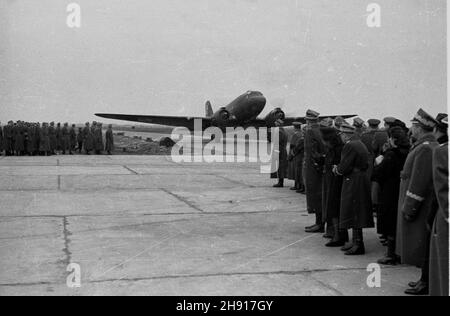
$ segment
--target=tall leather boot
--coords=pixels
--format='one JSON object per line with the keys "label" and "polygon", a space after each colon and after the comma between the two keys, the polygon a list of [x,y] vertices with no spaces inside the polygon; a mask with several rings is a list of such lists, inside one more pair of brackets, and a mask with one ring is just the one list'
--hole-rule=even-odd
{"label": "tall leather boot", "polygon": [[396,244],[395,238],[391,236],[389,236],[387,240],[387,252],[385,257],[377,261],[379,264],[386,265],[396,265],[399,263],[399,259],[395,252],[395,248]]}
{"label": "tall leather boot", "polygon": [[353,229],[353,235],[354,243],[352,248],[346,252],[344,254],[348,256],[363,255],[365,254],[365,249],[363,239],[363,230],[361,229]]}

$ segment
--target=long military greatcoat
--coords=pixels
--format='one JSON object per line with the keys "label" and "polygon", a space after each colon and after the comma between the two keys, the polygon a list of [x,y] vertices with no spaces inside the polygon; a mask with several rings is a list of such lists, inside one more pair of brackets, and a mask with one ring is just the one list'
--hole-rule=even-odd
{"label": "long military greatcoat", "polygon": [[277,171],[271,174],[271,178],[276,179],[274,178],[283,179],[287,177],[288,158],[287,149],[288,136],[284,128],[280,127],[279,130],[279,137],[278,141],[279,145],[278,148],[274,148],[275,153],[272,153],[272,170],[274,167]]}
{"label": "long military greatcoat", "polygon": [[328,150],[325,157],[325,162],[323,182],[323,194],[324,192],[323,201],[323,221],[330,223],[333,218],[340,218],[340,206],[342,190],[343,178],[342,176],[333,173],[333,166],[340,164],[341,156],[344,145],[341,141],[340,143],[332,145],[334,146]]}
{"label": "long military greatcoat", "polygon": [[50,141],[48,127],[46,126],[42,126],[40,130],[40,146],[39,150],[42,152],[49,152],[50,150]]}
{"label": "long military greatcoat", "polygon": [[76,148],[77,144],[77,135],[74,127],[71,127],[69,133],[69,138],[70,140],[69,145],[70,143],[69,148],[70,150],[74,150]]}
{"label": "long military greatcoat", "polygon": [[[426,252],[429,234],[427,227],[427,221],[429,213],[433,211],[433,199],[434,197],[432,171],[432,154],[434,149],[439,145],[432,134],[426,134],[414,144],[411,151],[408,156],[403,170],[401,174],[400,194],[399,195],[397,233],[397,254],[401,257],[402,263],[421,267],[427,255]],[[405,215],[411,216],[412,221],[405,221]]]}
{"label": "long military greatcoat", "polygon": [[314,124],[307,128],[305,134],[305,149],[303,170],[305,181],[308,213],[312,214],[313,213],[322,215],[322,191],[323,169],[325,150],[325,145],[323,144],[320,132],[320,128],[318,124]]}
{"label": "long military greatcoat", "polygon": [[105,150],[108,152],[112,152],[114,149],[114,138],[112,129],[108,129],[106,133],[106,145]]}
{"label": "long military greatcoat", "polygon": [[439,208],[432,230],[430,250],[430,295],[435,296],[449,296],[449,225],[448,196],[449,192],[448,181],[448,143],[446,143],[435,149],[433,157],[433,182]]}
{"label": "long military greatcoat", "polygon": [[390,148],[385,152],[383,161],[378,165],[374,167],[374,171],[372,177],[372,181],[378,183],[380,188],[379,197],[379,208],[377,216],[377,229],[379,234],[395,237],[397,228],[398,206],[400,183],[400,174],[403,169],[406,158],[409,152],[408,148],[401,149],[399,148]]}
{"label": "long military greatcoat", "polygon": [[374,227],[373,213],[372,211],[370,179],[367,173],[368,167],[368,151],[365,145],[360,140],[356,139],[346,143],[342,151],[341,161],[337,168],[337,172],[344,177],[341,197],[340,212],[340,228],[345,229],[355,228],[358,229]]}
{"label": "long military greatcoat", "polygon": [[4,148],[4,143],[3,132],[3,128],[0,124],[0,155],[3,152]]}
{"label": "long military greatcoat", "polygon": [[49,126],[48,129],[50,144],[50,149],[51,151],[55,151],[58,147],[56,131],[54,126]]}
{"label": "long military greatcoat", "polygon": [[87,151],[91,151],[95,148],[94,147],[93,135],[92,135],[90,127],[86,126],[83,130],[84,142],[84,149]]}
{"label": "long military greatcoat", "polygon": [[97,126],[94,130],[93,134],[94,140],[94,149],[97,151],[102,151],[104,150],[103,139],[103,133],[102,128],[101,126]]}
{"label": "long military greatcoat", "polygon": [[14,143],[13,130],[13,126],[9,125],[8,125],[4,127],[4,142],[5,140],[4,146],[6,151],[7,151],[11,154],[14,150]]}
{"label": "long military greatcoat", "polygon": [[69,130],[67,126],[63,126],[61,130],[61,149],[64,150],[69,150],[70,146],[70,137]]}
{"label": "long military greatcoat", "polygon": [[296,184],[303,185],[303,177],[302,173],[304,154],[304,139],[302,131],[296,131],[293,135],[290,142],[290,154],[289,152],[290,159],[288,169],[288,179],[295,180]]}

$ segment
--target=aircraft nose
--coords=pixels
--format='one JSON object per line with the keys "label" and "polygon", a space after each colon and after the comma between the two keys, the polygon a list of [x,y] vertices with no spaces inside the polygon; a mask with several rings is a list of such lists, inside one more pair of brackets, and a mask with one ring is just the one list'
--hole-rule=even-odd
{"label": "aircraft nose", "polygon": [[253,96],[249,99],[251,106],[251,107],[255,113],[260,113],[263,111],[266,104],[266,99],[264,96],[260,95],[258,96]]}
{"label": "aircraft nose", "polygon": [[260,95],[258,96],[252,96],[251,99],[252,103],[260,108],[264,108],[264,107],[266,104],[266,98],[264,96]]}

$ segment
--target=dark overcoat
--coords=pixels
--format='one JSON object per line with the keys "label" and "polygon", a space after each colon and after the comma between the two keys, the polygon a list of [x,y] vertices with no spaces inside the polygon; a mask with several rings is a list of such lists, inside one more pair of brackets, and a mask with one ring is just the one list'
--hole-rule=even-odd
{"label": "dark overcoat", "polygon": [[284,128],[280,127],[278,133],[279,137],[278,142],[278,148],[274,148],[274,152],[272,154],[272,170],[276,170],[278,171],[271,174],[271,178],[276,179],[283,179],[287,177],[288,158],[287,147],[288,140],[288,136]]}
{"label": "dark overcoat", "polygon": [[[399,195],[397,231],[397,254],[401,257],[402,263],[421,267],[427,255],[427,245],[430,233],[427,228],[427,222],[429,213],[433,212],[434,196],[432,170],[432,158],[433,150],[439,145],[432,134],[426,134],[414,144],[406,160],[401,176],[400,191]],[[405,214],[411,218],[408,222],[405,218]]]}
{"label": "dark overcoat", "polygon": [[99,126],[97,126],[94,131],[93,135],[94,139],[94,149],[97,151],[102,151],[104,150],[103,139],[103,132],[101,127]]}
{"label": "dark overcoat", "polygon": [[65,151],[65,150],[69,150],[70,146],[70,139],[69,130],[67,126],[63,126],[61,130],[61,149]]}
{"label": "dark overcoat", "polygon": [[39,150],[42,152],[49,152],[50,150],[50,143],[48,127],[46,126],[42,126],[40,130],[40,146]]}
{"label": "dark overcoat", "polygon": [[60,124],[59,126],[57,125],[56,129],[55,129],[57,145],[56,148],[58,150],[62,150],[62,141],[63,143],[62,136],[62,130]]}
{"label": "dark overcoat", "polygon": [[83,129],[84,143],[84,149],[87,151],[91,151],[94,149],[93,136],[91,132],[91,129],[87,126]]}
{"label": "dark overcoat", "polygon": [[3,152],[4,148],[4,141],[3,132],[3,128],[0,124],[0,155]]}
{"label": "dark overcoat", "polygon": [[327,150],[325,158],[324,174],[323,181],[323,221],[330,223],[333,218],[340,218],[340,206],[342,190],[343,177],[339,175],[333,173],[333,166],[339,164],[341,159],[342,149],[343,151],[344,144],[340,142]]}
{"label": "dark overcoat", "polygon": [[385,152],[383,160],[380,164],[374,167],[374,171],[372,177],[372,181],[378,183],[380,188],[379,195],[379,207],[377,215],[377,230],[379,234],[389,236],[396,236],[398,210],[398,206],[400,183],[400,174],[403,169],[409,150],[408,148],[390,148]]}
{"label": "dark overcoat", "polygon": [[320,132],[320,126],[317,124],[313,124],[305,130],[305,142],[304,165],[303,173],[304,174],[307,202],[307,207],[308,213],[322,214],[322,192],[323,170],[325,151],[325,147]]}
{"label": "dark overcoat", "polygon": [[50,150],[53,151],[57,150],[58,149],[57,138],[56,131],[54,126],[49,126],[48,129],[50,144]]}
{"label": "dark overcoat", "polygon": [[113,131],[110,129],[109,128],[106,132],[106,139],[105,137],[106,143],[105,150],[108,152],[112,152],[114,149],[114,140]]}
{"label": "dark overcoat", "polygon": [[4,127],[4,144],[5,150],[11,153],[14,151],[14,146],[13,127],[10,125]]}
{"label": "dark overcoat", "polygon": [[435,149],[433,156],[433,179],[434,189],[439,207],[432,230],[430,250],[430,295],[435,296],[449,296],[449,227],[448,196],[449,192],[448,181],[448,143],[446,143]]}
{"label": "dark overcoat", "polygon": [[367,173],[368,167],[368,151],[365,145],[359,139],[354,139],[346,143],[342,151],[341,161],[337,168],[337,173],[344,176],[341,196],[340,213],[340,228],[345,229],[355,228],[358,229],[374,227],[371,197],[370,179]]}
{"label": "dark overcoat", "polygon": [[295,181],[298,184],[303,184],[303,177],[302,173],[304,154],[304,139],[302,131],[296,131],[293,135],[290,142],[289,162],[288,171],[288,178]]}
{"label": "dark overcoat", "polygon": [[23,129],[22,127],[17,127],[15,133],[15,140],[14,144],[15,146],[15,150],[17,153],[25,151],[25,138],[24,134]]}
{"label": "dark overcoat", "polygon": [[69,148],[70,150],[74,150],[76,148],[77,142],[77,135],[75,129],[76,128],[71,127],[69,133],[69,140],[70,138],[69,145],[70,143]]}

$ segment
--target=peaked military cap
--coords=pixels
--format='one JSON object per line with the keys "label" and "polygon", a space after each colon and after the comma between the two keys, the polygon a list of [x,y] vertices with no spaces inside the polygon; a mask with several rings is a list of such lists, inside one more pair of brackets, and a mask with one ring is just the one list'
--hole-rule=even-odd
{"label": "peaked military cap", "polygon": [[374,127],[376,127],[380,125],[381,121],[377,119],[369,119],[368,122],[369,126]]}
{"label": "peaked military cap", "polygon": [[364,119],[363,121],[362,119],[358,117],[354,119],[353,124],[354,127],[363,127],[364,123]]}
{"label": "peaked military cap", "polygon": [[437,125],[437,121],[430,115],[425,111],[423,109],[419,109],[418,111],[412,120],[413,123],[420,124],[424,126],[429,128],[433,128]]}
{"label": "peaked military cap", "polygon": [[317,112],[309,109],[306,113],[306,115],[305,119],[308,120],[318,120],[320,115],[321,114]]}
{"label": "peaked military cap", "polygon": [[342,133],[350,134],[354,134],[356,129],[355,127],[348,124],[342,124],[339,130]]}

